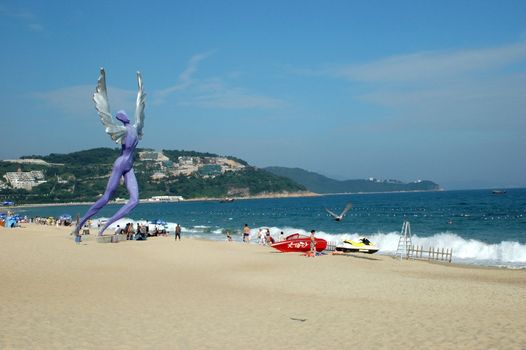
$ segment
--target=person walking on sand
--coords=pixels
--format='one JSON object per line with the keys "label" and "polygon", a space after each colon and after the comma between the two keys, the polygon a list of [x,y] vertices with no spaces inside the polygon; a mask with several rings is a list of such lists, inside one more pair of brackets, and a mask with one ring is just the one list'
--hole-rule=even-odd
{"label": "person walking on sand", "polygon": [[245,224],[243,230],[243,242],[248,243],[249,239],[250,231],[250,227],[249,229],[248,224]]}
{"label": "person walking on sand", "polygon": [[181,240],[181,228],[179,224],[177,224],[175,228],[175,240],[177,240],[177,239]]}
{"label": "person walking on sand", "polygon": [[259,229],[258,236],[258,244],[263,245],[265,245],[265,234],[263,230],[261,229]]}
{"label": "person walking on sand", "polygon": [[315,230],[311,230],[310,235],[310,256],[314,257],[315,255],[316,257],[316,245],[315,234]]}

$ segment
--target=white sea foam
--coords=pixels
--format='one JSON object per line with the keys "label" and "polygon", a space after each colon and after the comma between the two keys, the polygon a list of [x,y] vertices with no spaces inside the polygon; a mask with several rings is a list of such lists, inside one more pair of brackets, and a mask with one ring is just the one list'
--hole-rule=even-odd
{"label": "white sea foam", "polygon": [[[416,235],[412,235],[412,243],[425,249],[430,247],[443,249],[452,249],[453,253],[453,262],[483,265],[490,266],[500,266],[514,268],[526,268],[526,245],[518,242],[505,241],[495,244],[491,244],[471,239],[467,240],[453,233],[445,232],[428,237],[420,237]],[[380,248],[380,254],[395,254],[397,249],[400,236],[400,232],[378,233],[367,234],[363,233],[332,234],[321,231],[317,231],[316,236],[337,244],[344,240],[351,239],[355,240],[361,237],[366,236]],[[281,231],[283,231],[285,237],[290,234],[297,233],[308,235],[310,232],[302,229],[270,227],[271,235],[275,238],[279,237]],[[257,237],[258,228],[251,230],[251,237]]]}
{"label": "white sea foam", "polygon": [[[453,255],[453,262],[475,264],[493,266],[502,266],[514,268],[526,268],[526,245],[518,242],[503,241],[495,244],[491,244],[472,239],[467,240],[453,233],[446,232],[427,237],[420,237],[416,235],[412,235],[412,243],[425,249],[430,247],[443,249],[452,249]],[[320,232],[317,236],[333,242],[339,242],[346,239],[356,239],[362,236],[366,236],[380,248],[380,253],[385,254],[395,254],[397,249],[400,236],[398,232],[367,234],[360,233],[348,234],[340,234],[334,235]]]}
{"label": "white sea foam", "polygon": [[[445,232],[426,237],[412,236],[412,244],[426,248],[432,247],[436,248],[453,249],[453,262],[491,266],[498,266],[512,268],[526,268],[526,245],[518,242],[504,241],[495,244],[491,244],[472,239],[465,239],[451,232]],[[336,244],[348,239],[356,240],[360,237],[366,236],[380,248],[379,253],[388,255],[396,253],[400,232],[378,233],[365,233],[359,232],[340,234],[333,234],[322,231],[316,231],[316,236]],[[190,227],[182,227],[183,234],[190,237],[218,240],[224,239],[224,230],[202,225]],[[259,229],[269,229],[272,237],[279,239],[282,231],[284,237],[296,233],[309,235],[310,231],[291,227],[265,227],[252,228],[250,232],[251,241],[255,242],[258,238]],[[134,224],[148,222],[144,220],[135,220],[127,218],[123,218],[112,224],[107,230],[114,230],[118,224],[123,227],[130,222]],[[167,222],[168,232],[174,234],[176,223]],[[97,227],[98,219],[93,219],[91,227]]]}
{"label": "white sea foam", "polygon": [[[114,231],[117,227],[124,228],[126,224],[131,223],[135,226],[139,223],[139,224],[144,225],[148,225],[150,230],[153,230],[155,225],[159,227],[162,225],[157,225],[153,224],[146,220],[136,220],[124,217],[118,220],[110,225],[105,231]],[[91,220],[91,228],[98,228],[99,223],[104,223],[109,219],[105,217],[99,217]],[[176,223],[168,222],[164,225],[168,232],[175,232]]]}

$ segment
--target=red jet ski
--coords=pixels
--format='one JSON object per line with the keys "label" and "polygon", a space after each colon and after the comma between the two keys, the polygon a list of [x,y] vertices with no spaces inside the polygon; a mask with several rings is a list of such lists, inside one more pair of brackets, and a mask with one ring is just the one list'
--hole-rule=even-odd
{"label": "red jet ski", "polygon": [[[271,244],[270,246],[282,252],[306,252],[310,251],[310,236],[302,235],[297,233],[287,236],[285,240]],[[315,237],[316,247],[316,251],[320,252],[326,249],[327,245],[327,241],[323,239]]]}

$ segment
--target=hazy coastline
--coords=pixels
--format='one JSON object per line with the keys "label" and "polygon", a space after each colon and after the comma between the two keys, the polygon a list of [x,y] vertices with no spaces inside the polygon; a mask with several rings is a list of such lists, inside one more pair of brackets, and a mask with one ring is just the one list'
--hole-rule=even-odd
{"label": "hazy coastline", "polygon": [[[316,193],[308,191],[285,193],[272,193],[248,196],[240,197],[236,196],[220,197],[210,197],[192,198],[180,200],[164,200],[160,201],[145,199],[140,199],[140,204],[177,202],[214,201],[220,201],[225,200],[225,198],[236,200],[266,199],[279,198],[317,197],[322,196],[351,195],[381,194],[400,193],[440,192],[448,190],[442,189],[438,190],[425,190],[403,191],[375,192],[355,192],[333,193]],[[44,207],[49,206],[63,206],[86,205],[92,205],[94,201],[88,202],[71,202],[49,203],[40,203],[22,204],[11,206],[0,206],[0,210],[10,210],[18,208]],[[121,204],[125,202],[112,200],[108,204]]]}

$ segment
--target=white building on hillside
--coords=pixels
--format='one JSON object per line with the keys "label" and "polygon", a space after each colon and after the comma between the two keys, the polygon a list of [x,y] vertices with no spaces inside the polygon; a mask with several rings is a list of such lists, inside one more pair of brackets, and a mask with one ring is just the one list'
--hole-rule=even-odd
{"label": "white building on hillside", "polygon": [[8,172],[3,176],[11,186],[12,188],[19,189],[25,189],[29,191],[34,187],[46,182],[45,177],[42,171],[36,171],[22,172],[20,169],[16,172]]}

